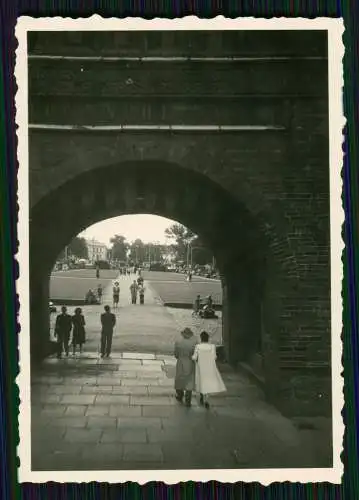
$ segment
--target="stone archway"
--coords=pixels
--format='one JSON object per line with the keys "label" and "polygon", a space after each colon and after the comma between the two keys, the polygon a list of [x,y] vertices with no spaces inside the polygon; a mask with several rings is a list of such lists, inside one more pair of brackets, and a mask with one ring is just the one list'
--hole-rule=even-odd
{"label": "stone archway", "polygon": [[[273,317],[276,313],[269,301],[271,297],[267,292],[273,284],[271,277],[276,274],[275,266],[269,262],[271,258],[268,243],[258,223],[245,206],[205,176],[168,163],[140,162],[112,165],[81,174],[50,193],[34,206],[31,212],[30,246],[31,326],[31,341],[33,356],[37,353],[41,355],[39,348],[48,337],[48,320],[47,309],[49,274],[58,253],[72,237],[88,226],[101,220],[118,215],[145,213],[165,216],[179,221],[200,235],[213,252],[222,275],[223,297],[223,334],[227,358],[234,364],[240,361],[250,361],[251,357],[260,350],[265,359],[272,360],[276,344],[275,335],[268,344],[265,337],[267,331],[276,332],[277,328],[271,329],[277,318]],[[272,310],[271,323],[266,326],[265,312]],[[267,363],[272,368],[266,375],[268,380],[273,377],[273,366]]]}

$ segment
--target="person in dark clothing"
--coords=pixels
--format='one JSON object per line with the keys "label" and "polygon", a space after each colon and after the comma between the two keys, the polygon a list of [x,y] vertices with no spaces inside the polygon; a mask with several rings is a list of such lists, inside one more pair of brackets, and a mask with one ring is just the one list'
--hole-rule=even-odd
{"label": "person in dark clothing", "polygon": [[102,326],[101,337],[101,357],[109,357],[111,352],[113,332],[114,327],[116,323],[116,316],[110,312],[110,308],[107,304],[104,308],[105,312],[101,314],[101,322]]}
{"label": "person in dark clothing", "polygon": [[82,352],[82,346],[85,342],[85,321],[81,308],[76,308],[75,313],[72,318],[73,327],[72,338],[73,354],[75,355],[76,350],[76,346],[79,345],[80,353]]}
{"label": "person in dark clothing", "polygon": [[103,289],[101,284],[99,284],[97,290],[97,294],[99,303],[101,304],[102,302]]}
{"label": "person in dark clothing", "polygon": [[57,338],[57,346],[58,348],[57,353],[57,357],[61,359],[63,348],[67,357],[69,354],[69,343],[70,335],[72,328],[72,320],[71,316],[67,313],[67,309],[65,305],[61,309],[62,313],[57,316],[55,326],[55,334]]}

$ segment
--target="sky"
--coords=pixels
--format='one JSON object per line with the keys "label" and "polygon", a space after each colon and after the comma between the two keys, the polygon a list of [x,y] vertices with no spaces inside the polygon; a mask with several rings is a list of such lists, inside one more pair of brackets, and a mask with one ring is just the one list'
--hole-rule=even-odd
{"label": "sky", "polygon": [[134,215],[127,215],[111,218],[90,226],[84,231],[78,235],[87,239],[96,239],[110,247],[110,238],[117,234],[122,235],[130,242],[138,238],[145,242],[158,242],[164,244],[169,242],[165,237],[165,229],[172,225],[175,221],[158,216],[145,214],[138,214]]}

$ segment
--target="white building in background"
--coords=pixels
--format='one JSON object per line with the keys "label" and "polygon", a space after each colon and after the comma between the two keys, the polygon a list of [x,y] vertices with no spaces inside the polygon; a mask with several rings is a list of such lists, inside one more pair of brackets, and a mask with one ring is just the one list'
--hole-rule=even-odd
{"label": "white building in background", "polygon": [[106,245],[94,239],[87,239],[86,241],[88,252],[88,260],[92,263],[96,262],[98,260],[107,260],[107,253],[108,249],[107,249]]}

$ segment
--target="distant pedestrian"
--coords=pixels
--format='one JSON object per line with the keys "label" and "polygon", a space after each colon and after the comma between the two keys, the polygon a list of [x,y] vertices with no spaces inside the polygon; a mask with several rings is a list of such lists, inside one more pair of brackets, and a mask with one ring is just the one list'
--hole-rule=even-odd
{"label": "distant pedestrian", "polygon": [[175,381],[176,399],[180,402],[182,402],[184,397],[186,406],[191,406],[192,392],[194,388],[195,380],[195,364],[192,358],[196,344],[196,340],[192,332],[189,328],[185,328],[181,333],[182,338],[175,342],[174,353],[176,360],[177,358]]}
{"label": "distant pedestrian", "polygon": [[79,350],[81,354],[82,350],[82,347],[85,342],[85,320],[80,307],[75,309],[75,313],[72,318],[73,327],[72,338],[73,354],[75,355],[76,350],[76,346],[79,345]]}
{"label": "distant pedestrian", "polygon": [[65,305],[61,309],[62,313],[57,316],[55,326],[55,334],[57,338],[57,357],[61,359],[63,349],[68,357],[69,353],[69,343],[70,335],[72,328],[72,320],[71,316],[67,313],[67,309]]}
{"label": "distant pedestrian", "polygon": [[102,301],[103,289],[101,284],[99,284],[97,288],[97,293],[99,302],[101,305]]}
{"label": "distant pedestrian", "polygon": [[192,315],[198,315],[201,308],[201,296],[198,294],[194,302],[194,307]]}
{"label": "distant pedestrian", "polygon": [[138,292],[141,306],[142,304],[143,306],[144,302],[145,289],[142,283],[138,286]]}
{"label": "distant pedestrian", "polygon": [[201,343],[196,345],[192,359],[196,362],[195,379],[195,384],[196,392],[200,394],[200,403],[208,409],[209,407],[208,395],[227,391],[226,388],[216,365],[216,348],[214,344],[209,343],[209,336],[207,332],[203,331],[200,333]]}
{"label": "distant pedestrian", "polygon": [[137,280],[134,280],[130,287],[131,298],[131,302],[132,304],[136,304],[137,303],[137,299],[138,285],[136,281]]}
{"label": "distant pedestrian", "polygon": [[100,269],[98,265],[96,267],[96,279],[99,279],[100,275]]}
{"label": "distant pedestrian", "polygon": [[120,289],[119,282],[116,281],[114,284],[113,289],[113,307],[117,309],[119,303]]}
{"label": "distant pedestrian", "polygon": [[111,353],[112,342],[113,332],[116,322],[116,317],[110,310],[110,308],[107,304],[104,308],[105,312],[101,314],[101,323],[102,327],[101,334],[101,357],[103,358],[104,356],[109,357]]}

